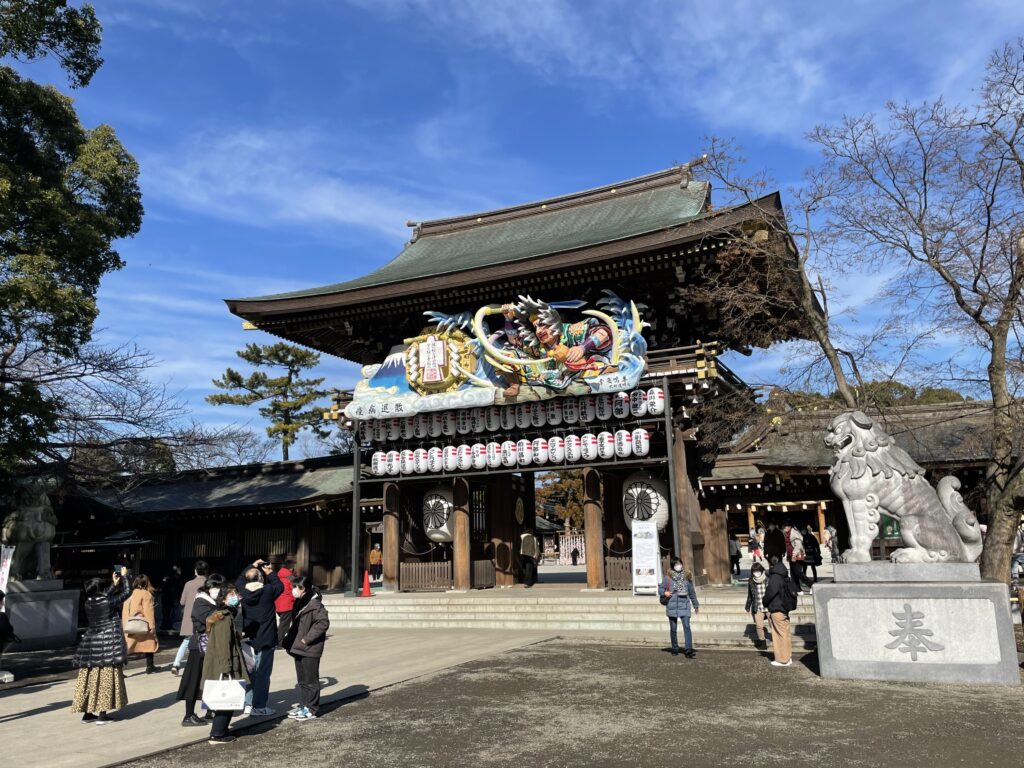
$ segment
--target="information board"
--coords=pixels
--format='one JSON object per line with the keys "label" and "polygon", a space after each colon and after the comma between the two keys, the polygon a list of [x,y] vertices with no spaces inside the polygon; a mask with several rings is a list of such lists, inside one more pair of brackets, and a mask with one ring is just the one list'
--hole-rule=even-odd
{"label": "information board", "polygon": [[634,520],[632,524],[632,566],[633,588],[634,594],[656,594],[661,578],[659,540],[656,521],[652,520]]}

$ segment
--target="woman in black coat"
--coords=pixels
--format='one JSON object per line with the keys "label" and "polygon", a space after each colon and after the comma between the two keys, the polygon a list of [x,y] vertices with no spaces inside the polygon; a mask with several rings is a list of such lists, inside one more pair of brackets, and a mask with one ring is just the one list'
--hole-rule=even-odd
{"label": "woman in black coat", "polygon": [[292,593],[296,600],[293,609],[292,624],[285,638],[283,645],[288,654],[294,658],[300,704],[287,715],[294,720],[306,720],[316,718],[319,707],[320,697],[319,667],[330,622],[328,613],[309,577],[303,576],[292,579]]}
{"label": "woman in black coat", "polygon": [[125,567],[114,573],[110,584],[97,577],[87,582],[84,589],[85,601],[84,611],[88,622],[88,627],[75,653],[73,664],[79,671],[71,711],[83,713],[82,722],[109,723],[108,712],[123,708],[127,703],[123,666],[126,662],[127,652],[121,621],[121,608],[129,594]]}
{"label": "woman in black coat", "polygon": [[198,717],[195,712],[196,702],[201,699],[201,691],[203,680],[203,666],[207,645],[207,619],[219,606],[219,599],[226,586],[226,580],[221,574],[211,574],[197,592],[192,606],[191,617],[193,632],[189,640],[189,652],[187,662],[179,684],[176,700],[185,701],[185,716],[182,721],[182,726],[200,726],[206,724],[205,720]]}

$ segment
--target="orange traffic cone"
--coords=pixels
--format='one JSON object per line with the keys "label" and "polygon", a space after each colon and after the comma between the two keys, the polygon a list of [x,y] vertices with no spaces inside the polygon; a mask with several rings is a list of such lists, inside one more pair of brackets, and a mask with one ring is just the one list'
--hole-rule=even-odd
{"label": "orange traffic cone", "polygon": [[362,589],[360,597],[372,597],[373,595],[370,589],[370,584],[368,570],[364,570],[364,576]]}

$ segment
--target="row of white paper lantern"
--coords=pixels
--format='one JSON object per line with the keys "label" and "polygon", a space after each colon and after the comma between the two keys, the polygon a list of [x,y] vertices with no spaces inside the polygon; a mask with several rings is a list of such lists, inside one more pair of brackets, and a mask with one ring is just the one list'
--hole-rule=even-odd
{"label": "row of white paper lantern", "polygon": [[658,416],[664,413],[665,399],[663,388],[656,387],[646,390],[554,399],[544,402],[537,401],[504,406],[494,406],[421,414],[412,417],[369,420],[360,423],[360,438],[365,441],[378,441],[434,437],[548,426],[570,425],[614,418],[641,417],[648,415]]}
{"label": "row of white paper lantern", "polygon": [[371,461],[371,473],[378,476],[462,471],[568,462],[647,456],[650,449],[650,435],[646,429],[638,428],[632,431],[624,430],[594,434],[559,436],[513,441],[467,444],[452,446],[384,451],[374,452]]}

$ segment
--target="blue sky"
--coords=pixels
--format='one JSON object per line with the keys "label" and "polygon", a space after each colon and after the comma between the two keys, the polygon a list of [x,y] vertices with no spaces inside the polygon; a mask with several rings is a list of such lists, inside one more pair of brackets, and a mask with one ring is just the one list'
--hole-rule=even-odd
{"label": "blue sky", "polygon": [[[120,247],[128,267],[106,278],[100,293],[100,339],[134,340],[160,359],[154,377],[167,381],[210,423],[252,420],[248,410],[205,405],[211,379],[234,362],[234,349],[272,337],[243,330],[220,299],[284,291],[343,280],[365,273],[394,257],[408,235],[404,222],[497,207],[583,189],[661,169],[697,155],[707,134],[736,137],[751,160],[769,169],[785,189],[813,159],[801,136],[817,123],[882,107],[887,99],[970,98],[990,51],[1024,29],[1024,4],[1016,0],[989,2],[702,3],[665,0],[582,1],[318,0],[244,3],[213,0],[95,0],[104,29],[104,66],[87,89],[73,94],[85,124],[110,123],[141,165],[146,216],[140,235]],[[770,380],[784,352],[728,360],[751,381]],[[351,386],[356,367],[327,358],[321,370],[332,385]],[[67,87],[49,64],[21,66],[28,75]],[[871,282],[851,287],[846,300],[856,305],[875,288]]]}

